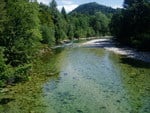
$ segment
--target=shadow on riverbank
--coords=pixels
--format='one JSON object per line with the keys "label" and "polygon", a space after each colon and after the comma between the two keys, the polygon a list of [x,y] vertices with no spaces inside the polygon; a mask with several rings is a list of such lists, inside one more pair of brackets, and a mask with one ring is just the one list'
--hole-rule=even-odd
{"label": "shadow on riverbank", "polygon": [[132,67],[139,68],[145,68],[150,69],[150,63],[144,62],[140,60],[130,58],[124,57],[120,59],[120,62],[124,64],[131,65]]}
{"label": "shadow on riverbank", "polygon": [[9,103],[10,102],[16,100],[12,98],[3,98],[1,99],[0,100],[0,105],[4,105]]}

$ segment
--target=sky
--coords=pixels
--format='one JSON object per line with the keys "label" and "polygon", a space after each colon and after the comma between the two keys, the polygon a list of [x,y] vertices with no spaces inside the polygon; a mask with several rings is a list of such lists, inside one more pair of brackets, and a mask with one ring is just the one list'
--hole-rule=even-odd
{"label": "sky", "polygon": [[[86,3],[92,2],[96,2],[103,5],[110,6],[114,8],[121,8],[124,0],[56,0],[58,7],[58,8],[60,11],[62,7],[65,7],[66,11],[66,12],[70,12],[71,11],[80,5]],[[36,0],[40,3],[41,2],[48,5],[51,1],[52,0]]]}

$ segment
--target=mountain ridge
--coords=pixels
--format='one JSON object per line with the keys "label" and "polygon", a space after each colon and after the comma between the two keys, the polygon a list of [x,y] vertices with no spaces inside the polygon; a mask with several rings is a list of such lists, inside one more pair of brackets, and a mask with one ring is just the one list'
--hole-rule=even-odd
{"label": "mountain ridge", "polygon": [[79,6],[69,13],[72,14],[78,13],[82,14],[86,14],[93,15],[97,12],[101,12],[105,14],[107,14],[116,13],[117,11],[118,10],[111,7],[99,4],[96,2],[89,2],[91,3],[86,3]]}

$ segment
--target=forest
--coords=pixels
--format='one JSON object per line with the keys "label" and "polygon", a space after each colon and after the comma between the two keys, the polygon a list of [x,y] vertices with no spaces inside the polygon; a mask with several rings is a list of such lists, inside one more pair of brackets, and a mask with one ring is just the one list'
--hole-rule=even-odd
{"label": "forest", "polygon": [[124,3],[124,8],[118,13],[114,15],[113,16],[111,20],[110,26],[110,30],[113,36],[116,36],[117,40],[123,44],[130,45],[130,46],[140,50],[147,51],[149,51],[150,49],[150,1],[148,0],[125,0]]}
{"label": "forest", "polygon": [[[55,0],[54,0],[48,5],[42,4],[35,1],[31,2],[28,0],[1,0],[0,5],[0,87],[4,87],[8,84],[16,83],[22,81],[28,80],[34,63],[35,62],[39,52],[43,45],[47,45],[49,47],[56,45],[61,44],[63,40],[70,40],[91,37],[98,37],[102,36],[111,35],[118,41],[122,44],[126,44],[130,46],[141,50],[148,51],[150,50],[150,0],[125,0],[124,5],[122,9],[115,9],[102,6],[102,8],[94,9],[96,11],[91,11],[87,12],[89,8],[86,4],[85,10],[86,12],[84,13],[82,8],[76,11],[67,14],[64,7],[60,12],[57,8],[57,4]],[[91,6],[92,5],[97,7],[97,3],[92,3],[87,5]]]}

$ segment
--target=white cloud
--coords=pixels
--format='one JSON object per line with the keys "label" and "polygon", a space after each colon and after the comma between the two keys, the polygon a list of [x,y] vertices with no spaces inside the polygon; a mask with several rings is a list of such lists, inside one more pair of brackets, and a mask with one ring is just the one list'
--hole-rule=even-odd
{"label": "white cloud", "polygon": [[63,7],[64,7],[67,13],[71,11],[77,7],[79,5],[75,4],[72,0],[57,0],[58,4],[58,9],[61,10],[62,8]]}
{"label": "white cloud", "polygon": [[68,5],[58,6],[58,9],[61,10],[62,8],[63,7],[64,7],[67,13],[71,11],[77,7],[79,6],[76,4],[70,4],[72,5]]}
{"label": "white cloud", "polygon": [[70,5],[74,3],[70,0],[61,0],[62,4],[69,5]]}
{"label": "white cloud", "polygon": [[[79,6],[76,4],[71,0],[56,0],[57,4],[58,4],[57,8],[58,8],[60,12],[63,6],[64,7],[67,13],[71,11],[77,7]],[[38,0],[39,4],[41,2],[48,5],[51,1],[52,0]]]}
{"label": "white cloud", "polygon": [[113,5],[112,8],[116,8],[114,9],[119,8],[123,8],[123,6],[117,5]]}
{"label": "white cloud", "polygon": [[51,1],[52,0],[37,0],[40,4],[41,2],[48,5]]}

